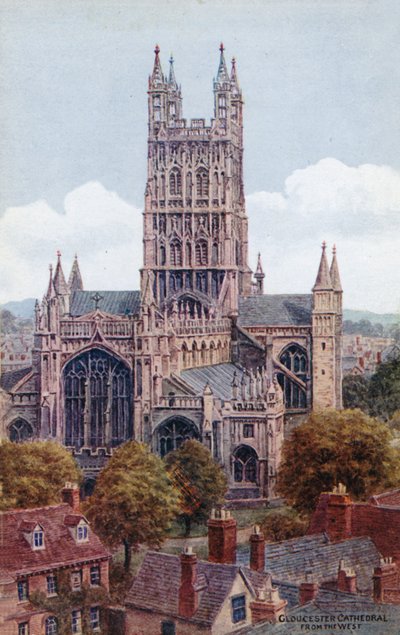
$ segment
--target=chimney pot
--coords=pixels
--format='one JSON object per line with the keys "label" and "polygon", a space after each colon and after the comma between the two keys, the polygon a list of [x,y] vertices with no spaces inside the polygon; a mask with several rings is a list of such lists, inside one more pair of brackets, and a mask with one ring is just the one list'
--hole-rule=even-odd
{"label": "chimney pot", "polygon": [[64,487],[61,493],[61,495],[63,502],[69,504],[72,508],[75,513],[80,513],[80,495],[78,485],[75,483],[70,482],[66,482]]}

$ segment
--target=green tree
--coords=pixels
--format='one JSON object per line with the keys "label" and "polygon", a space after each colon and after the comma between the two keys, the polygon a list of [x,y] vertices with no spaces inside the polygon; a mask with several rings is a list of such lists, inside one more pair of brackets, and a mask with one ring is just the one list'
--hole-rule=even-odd
{"label": "green tree", "polygon": [[63,446],[51,441],[40,441],[17,444],[6,441],[0,444],[0,487],[2,494],[0,501],[1,509],[35,507],[60,503],[60,493],[66,481],[79,483],[81,479],[81,472],[72,456]]}
{"label": "green tree", "polygon": [[390,419],[396,410],[400,410],[400,359],[396,359],[380,364],[377,370],[371,378],[369,382],[368,391],[369,411],[372,416],[376,416],[386,421]]}
{"label": "green tree", "polygon": [[368,395],[369,384],[368,380],[363,376],[358,376],[348,375],[343,378],[342,386],[343,404],[346,409],[350,409],[359,408],[365,412],[369,413],[369,393]]}
{"label": "green tree", "polygon": [[201,522],[207,519],[212,507],[223,502],[227,487],[227,479],[220,465],[214,460],[206,447],[196,440],[188,440],[182,444],[180,448],[168,454],[165,459],[167,468],[180,494],[180,516],[185,525],[186,535],[190,534],[192,521]]}
{"label": "green tree", "polygon": [[330,410],[312,413],[304,423],[294,430],[290,438],[284,442],[283,459],[278,475],[278,486],[280,494],[299,511],[313,511],[320,492],[331,491],[335,484],[344,483],[355,499],[363,499],[380,490],[400,484],[400,460],[398,451],[390,446],[392,436],[388,427],[357,409],[340,411]]}
{"label": "green tree", "polygon": [[162,460],[150,452],[147,446],[131,441],[123,445],[115,451],[112,457],[100,473],[93,493],[85,507],[86,513],[96,532],[109,546],[124,545],[125,554],[124,567],[129,571],[132,549],[143,543],[156,548],[160,545],[178,510],[178,495],[168,475]]}
{"label": "green tree", "polygon": [[304,535],[307,529],[309,521],[307,517],[299,515],[295,510],[285,510],[273,512],[267,515],[261,524],[261,529],[266,539],[273,542],[285,540]]}

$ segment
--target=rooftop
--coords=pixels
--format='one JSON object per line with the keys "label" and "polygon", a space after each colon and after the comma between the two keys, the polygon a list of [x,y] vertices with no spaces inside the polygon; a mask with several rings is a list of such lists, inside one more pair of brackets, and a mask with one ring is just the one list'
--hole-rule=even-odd
{"label": "rooftop", "polygon": [[312,315],[312,304],[313,298],[312,294],[292,295],[285,294],[275,295],[264,294],[266,295],[257,295],[239,298],[239,313],[238,324],[243,327],[250,326],[287,326],[291,325],[300,326],[310,326]]}
{"label": "rooftop", "polygon": [[[148,552],[127,596],[126,604],[140,609],[151,610],[173,616],[178,616],[179,590],[181,575],[180,557],[159,552]],[[248,586],[255,591],[261,588],[271,577],[267,574],[260,574],[235,565],[217,564],[198,560],[197,565],[197,576],[204,586],[199,592],[199,606],[191,621],[212,624],[231,589],[237,575],[241,575]]]}
{"label": "rooftop", "polygon": [[84,291],[78,290],[71,293],[70,308],[70,313],[72,317],[78,317],[92,312],[96,307],[96,302],[94,299],[95,295],[101,296],[97,303],[99,309],[103,312],[111,314],[124,316],[129,315],[138,315],[140,308],[140,291]]}
{"label": "rooftop", "polygon": [[[110,555],[93,531],[88,532],[88,541],[80,543],[75,541],[65,521],[66,518],[71,517],[72,509],[67,503],[58,505],[24,510],[13,510],[2,513],[2,521],[0,525],[0,560],[3,573],[14,576],[28,574],[67,564],[72,564],[82,561],[88,561],[108,558]],[[40,525],[44,532],[44,549],[33,550],[24,535],[24,531],[30,531],[35,525]]]}

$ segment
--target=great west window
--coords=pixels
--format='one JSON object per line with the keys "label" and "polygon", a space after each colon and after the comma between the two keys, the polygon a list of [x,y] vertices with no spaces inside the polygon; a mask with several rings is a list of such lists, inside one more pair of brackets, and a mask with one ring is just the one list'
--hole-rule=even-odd
{"label": "great west window", "polygon": [[98,349],[94,349],[71,360],[66,366],[63,374],[65,401],[65,444],[77,448],[84,446],[94,447],[103,446],[117,446],[132,437],[132,410],[131,403],[132,385],[131,372],[125,364],[104,351]]}

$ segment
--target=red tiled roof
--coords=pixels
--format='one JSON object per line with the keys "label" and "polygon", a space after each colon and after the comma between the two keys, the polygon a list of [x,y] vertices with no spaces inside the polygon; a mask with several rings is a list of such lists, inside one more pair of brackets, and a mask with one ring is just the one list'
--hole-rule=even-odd
{"label": "red tiled roof", "polygon": [[[65,521],[66,518],[73,516],[72,509],[67,503],[58,505],[24,510],[13,510],[3,513],[0,525],[0,566],[3,571],[14,576],[23,575],[61,566],[86,561],[109,558],[110,554],[93,531],[89,531],[88,541],[81,543],[76,543]],[[38,524],[43,528],[45,549],[33,550],[26,539],[24,533],[24,527],[33,528]]]}

